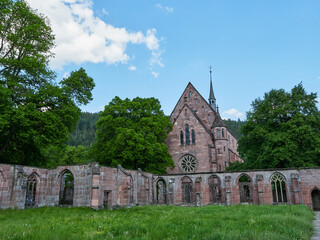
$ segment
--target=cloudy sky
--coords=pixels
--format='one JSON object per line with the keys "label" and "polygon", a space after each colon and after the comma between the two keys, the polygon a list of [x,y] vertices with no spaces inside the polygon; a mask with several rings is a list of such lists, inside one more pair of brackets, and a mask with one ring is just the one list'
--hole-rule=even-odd
{"label": "cloudy sky", "polygon": [[242,1],[234,0],[181,1],[125,0],[110,1],[94,0],[27,0],[31,6],[49,18],[56,37],[55,56],[50,65],[58,74],[59,79],[82,67],[95,79],[96,87],[93,92],[94,100],[86,106],[82,107],[83,111],[98,112],[116,96],[123,98],[146,97],[154,97],[159,99],[165,113],[169,115],[187,84],[191,82],[206,99],[209,94],[209,65],[213,65],[213,83],[217,103],[224,118],[245,119],[245,114],[250,108],[250,104],[255,98],[262,97],[265,91],[282,88],[289,90],[301,82],[308,92],[320,92],[320,1],[316,0],[300,1],[301,0],[266,1],[246,0]]}

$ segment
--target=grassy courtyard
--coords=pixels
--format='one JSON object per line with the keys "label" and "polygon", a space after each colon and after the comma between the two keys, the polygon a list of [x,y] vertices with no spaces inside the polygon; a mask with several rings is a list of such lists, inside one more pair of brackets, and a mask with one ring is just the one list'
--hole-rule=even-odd
{"label": "grassy courtyard", "polygon": [[86,208],[44,208],[21,210],[0,210],[0,239],[82,239],[200,239],[256,239],[260,240],[283,239],[310,239],[313,231],[313,212],[306,207],[300,206],[258,206],[236,205],[231,207],[223,206],[189,207],[163,206],[148,206],[118,209],[113,211],[109,210],[97,211]]}

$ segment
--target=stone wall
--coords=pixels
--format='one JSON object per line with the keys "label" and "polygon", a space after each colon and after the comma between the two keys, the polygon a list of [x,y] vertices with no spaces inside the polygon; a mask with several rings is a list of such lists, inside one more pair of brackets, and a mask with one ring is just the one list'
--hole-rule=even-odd
{"label": "stone wall", "polygon": [[[98,209],[107,208],[114,208],[122,206],[157,204],[188,205],[195,205],[199,206],[211,204],[222,204],[226,205],[239,204],[273,204],[277,203],[302,204],[312,207],[320,207],[320,168],[253,171],[233,172],[211,172],[203,173],[155,175],[138,170],[126,170],[119,166],[115,168],[100,166],[96,163],[85,165],[61,166],[55,169],[47,169],[15,165],[0,164],[0,208],[15,208],[22,209],[26,207],[26,199],[33,199],[33,204],[29,207],[54,206],[61,205],[61,197],[64,193],[62,187],[65,172],[73,175],[72,206],[84,206]],[[35,186],[34,192],[30,195],[30,176],[34,176]]]}

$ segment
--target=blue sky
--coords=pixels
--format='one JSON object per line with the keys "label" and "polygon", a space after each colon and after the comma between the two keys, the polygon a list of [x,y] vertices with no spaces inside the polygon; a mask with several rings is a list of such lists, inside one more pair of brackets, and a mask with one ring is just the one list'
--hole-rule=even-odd
{"label": "blue sky", "polygon": [[119,0],[115,1],[89,0],[28,0],[31,6],[49,17],[54,31],[57,37],[55,50],[56,57],[50,65],[56,70],[60,79],[82,66],[94,79],[97,87],[93,90],[93,101],[86,106],[82,107],[83,111],[98,112],[116,96],[123,98],[146,97],[154,97],[159,99],[165,114],[169,115],[187,84],[191,82],[207,100],[209,93],[209,65],[213,65],[213,87],[222,118],[244,119],[252,101],[270,90],[283,88],[288,91],[301,82],[308,92],[320,92],[320,0],[299,1],[290,0],[274,1],[241,1],[235,0],[215,1],[157,1],[149,0],[145,1]]}

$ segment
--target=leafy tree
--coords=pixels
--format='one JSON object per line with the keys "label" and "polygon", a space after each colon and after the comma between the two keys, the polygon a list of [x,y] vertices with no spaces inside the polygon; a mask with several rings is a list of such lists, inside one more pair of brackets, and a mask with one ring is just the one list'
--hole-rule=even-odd
{"label": "leafy tree", "polygon": [[50,145],[45,148],[42,148],[41,151],[42,156],[46,159],[46,167],[49,168],[55,168],[58,166],[66,165],[81,164],[85,164],[89,162],[88,159],[89,159],[87,150],[84,146],[80,145],[76,147],[74,146],[69,146],[64,144],[62,145]]}
{"label": "leafy tree", "polygon": [[141,168],[142,170],[155,173],[165,173],[167,167],[173,166],[173,161],[164,142],[167,137],[167,133],[173,128],[168,117],[164,115],[158,100],[154,98],[134,98],[132,101],[128,99],[122,100],[116,96],[105,108],[100,114],[97,124],[97,140],[90,149],[90,155],[93,156],[94,160],[106,165],[115,167],[119,164],[126,168],[133,169]]}
{"label": "leafy tree", "polygon": [[87,76],[83,68],[71,73],[70,77],[62,80],[59,85],[54,83],[55,75],[48,67],[49,60],[53,55],[50,50],[54,44],[54,36],[46,18],[30,8],[25,1],[0,0],[0,162],[40,166],[45,166],[46,160],[41,153],[41,148],[53,144],[61,144],[68,141],[68,132],[72,131],[79,118],[80,112],[77,104],[87,104],[92,98],[91,91],[94,86],[93,79]]}
{"label": "leafy tree", "polygon": [[237,121],[229,119],[225,120],[224,121],[227,126],[229,129],[234,135],[237,139],[240,139],[241,135],[241,127],[244,125],[245,121],[241,121],[238,117],[238,120]]}
{"label": "leafy tree", "polygon": [[96,128],[96,122],[97,122],[99,118],[99,113],[82,112],[80,116],[80,118],[77,125],[75,129],[70,135],[70,136],[69,140],[67,144],[73,146],[83,145],[87,148],[88,148],[95,142]]}
{"label": "leafy tree", "polygon": [[272,90],[264,95],[264,99],[256,99],[252,104],[252,110],[247,113],[247,121],[242,128],[242,136],[239,141],[239,153],[247,158],[245,165],[246,168],[282,168],[297,167],[320,166],[320,113],[316,106],[317,96],[315,93],[307,94],[301,83],[291,90],[291,92],[286,92],[282,89],[278,90]]}

